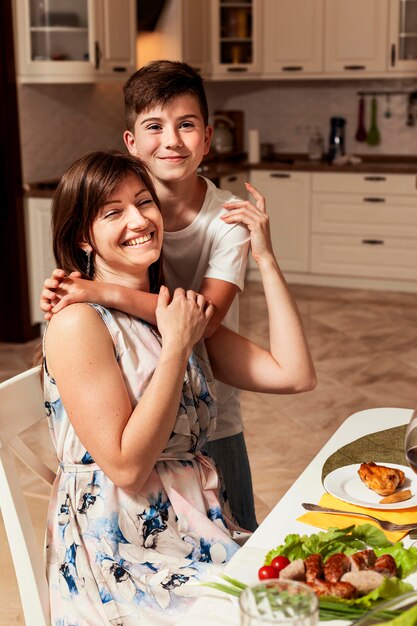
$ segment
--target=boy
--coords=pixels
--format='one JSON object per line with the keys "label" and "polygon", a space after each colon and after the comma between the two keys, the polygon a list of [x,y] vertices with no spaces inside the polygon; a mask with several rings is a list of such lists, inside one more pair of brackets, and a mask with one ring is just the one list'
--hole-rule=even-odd
{"label": "boy", "polygon": [[[244,226],[227,224],[219,217],[226,212],[221,205],[238,199],[197,174],[197,169],[204,155],[209,151],[212,129],[209,125],[207,101],[201,77],[188,64],[166,61],[155,61],[134,73],[127,82],[124,88],[127,129],[124,134],[124,141],[130,153],[137,156],[147,165],[155,185],[164,222],[164,243],[163,248],[165,281],[172,293],[177,286],[200,292],[213,303],[215,311],[209,324],[207,334],[211,335],[222,321],[233,330],[238,331],[238,305],[236,294],[243,288],[249,242],[248,232]],[[218,384],[218,425],[214,437],[206,446],[207,453],[214,458],[222,471],[231,510],[240,526],[248,530],[255,530],[257,526],[254,507],[250,469],[243,433],[242,419],[236,390],[225,385]],[[59,280],[46,281],[40,307],[48,314],[51,309],[50,300],[56,295],[62,298],[51,311],[56,313],[67,304],[76,300],[90,299],[141,317],[151,322],[155,321],[156,296],[109,285],[105,287],[75,277],[64,279],[58,271],[54,276]],[[57,294],[49,292],[48,288],[56,289],[59,281],[60,285]]]}

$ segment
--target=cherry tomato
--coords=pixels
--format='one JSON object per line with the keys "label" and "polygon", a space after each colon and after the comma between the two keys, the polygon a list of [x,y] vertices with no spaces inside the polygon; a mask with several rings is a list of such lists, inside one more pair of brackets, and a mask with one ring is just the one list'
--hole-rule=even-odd
{"label": "cherry tomato", "polygon": [[263,565],[258,571],[258,576],[259,580],[263,580],[275,578],[277,577],[277,572],[275,568],[270,565]]}
{"label": "cherry tomato", "polygon": [[271,561],[271,565],[274,569],[275,570],[275,574],[278,575],[280,571],[290,564],[290,560],[285,556],[277,556]]}

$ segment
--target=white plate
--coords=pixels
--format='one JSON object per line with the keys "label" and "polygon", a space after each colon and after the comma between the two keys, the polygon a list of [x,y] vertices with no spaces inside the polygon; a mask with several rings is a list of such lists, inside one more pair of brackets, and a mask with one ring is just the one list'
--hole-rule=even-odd
{"label": "white plate", "polygon": [[328,474],[324,480],[324,487],[328,493],[348,503],[368,508],[388,510],[393,509],[405,509],[417,506],[417,476],[409,467],[405,466],[388,463],[384,463],[383,466],[399,469],[405,472],[406,479],[401,489],[411,489],[412,493],[412,497],[406,501],[388,504],[382,504],[379,502],[383,496],[380,495],[368,488],[361,480],[358,474],[359,464],[354,464],[341,467]]}

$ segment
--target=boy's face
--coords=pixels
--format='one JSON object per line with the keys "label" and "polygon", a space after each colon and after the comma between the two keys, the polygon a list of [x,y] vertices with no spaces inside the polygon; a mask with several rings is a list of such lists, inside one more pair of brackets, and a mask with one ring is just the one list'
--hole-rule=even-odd
{"label": "boy's face", "polygon": [[211,126],[205,127],[197,99],[192,95],[186,94],[177,97],[162,108],[160,105],[138,115],[135,125],[134,135],[129,131],[125,131],[124,140],[130,153],[140,158],[147,166],[156,183],[180,182],[194,175],[204,155],[209,151],[211,138],[213,130]]}

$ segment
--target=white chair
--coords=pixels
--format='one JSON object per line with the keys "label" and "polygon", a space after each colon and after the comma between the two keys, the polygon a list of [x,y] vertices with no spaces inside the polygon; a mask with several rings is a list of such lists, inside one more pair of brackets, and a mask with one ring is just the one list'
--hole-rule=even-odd
{"label": "white chair", "polygon": [[49,595],[43,557],[39,548],[18,475],[12,451],[30,468],[50,485],[54,482],[55,473],[41,461],[19,437],[21,433],[45,418],[45,412],[39,365],[0,384],[0,507],[15,568],[25,620],[27,626],[50,626]]}

